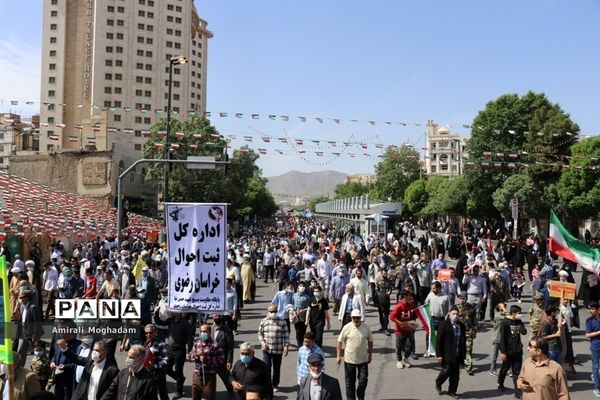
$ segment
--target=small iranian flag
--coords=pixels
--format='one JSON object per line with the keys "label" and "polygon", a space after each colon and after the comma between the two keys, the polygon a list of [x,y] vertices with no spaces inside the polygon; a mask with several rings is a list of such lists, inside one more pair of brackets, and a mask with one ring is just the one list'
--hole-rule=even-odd
{"label": "small iranian flag", "polygon": [[435,350],[436,336],[437,332],[433,328],[433,324],[431,316],[430,304],[425,304],[415,309],[415,313],[421,322],[426,333],[429,339],[427,345],[427,354],[430,355],[435,356]]}
{"label": "small iranian flag", "polygon": [[584,242],[570,234],[567,230],[561,223],[555,213],[551,210],[550,219],[549,250],[554,253],[566,259],[581,265],[585,270],[599,274],[600,272],[600,249],[593,248]]}
{"label": "small iranian flag", "polygon": [[79,138],[78,137],[73,135],[69,135],[68,138],[69,141],[71,142],[75,142],[79,141]]}
{"label": "small iranian flag", "polygon": [[66,127],[66,125],[62,123],[59,123],[55,124],[56,127],[61,128],[61,129]]}
{"label": "small iranian flag", "polygon": [[96,138],[94,137],[86,137],[87,142],[91,144],[95,144],[96,142]]}
{"label": "small iranian flag", "polygon": [[49,134],[48,139],[55,141],[58,141],[60,137],[57,135],[50,135]]}

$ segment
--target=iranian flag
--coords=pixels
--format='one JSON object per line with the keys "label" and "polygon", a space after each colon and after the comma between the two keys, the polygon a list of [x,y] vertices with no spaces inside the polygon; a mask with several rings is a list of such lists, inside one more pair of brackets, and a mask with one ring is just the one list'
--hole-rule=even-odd
{"label": "iranian flag", "polygon": [[600,275],[600,249],[593,248],[581,240],[571,235],[561,223],[555,213],[551,210],[550,220],[549,250],[554,253],[566,259],[581,265],[586,270]]}
{"label": "iranian flag", "polygon": [[430,304],[425,304],[415,309],[415,313],[419,319],[428,337],[427,350],[427,354],[431,356],[435,356],[435,349],[436,337],[437,333],[435,329],[433,329],[433,321],[432,323]]}

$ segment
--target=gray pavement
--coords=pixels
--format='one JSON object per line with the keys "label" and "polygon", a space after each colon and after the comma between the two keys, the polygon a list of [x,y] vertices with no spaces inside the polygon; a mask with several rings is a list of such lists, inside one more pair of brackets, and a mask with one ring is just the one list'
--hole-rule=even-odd
{"label": "gray pavement", "polygon": [[[369,367],[369,380],[365,399],[393,400],[408,399],[431,399],[439,397],[434,387],[434,380],[440,370],[434,358],[426,359],[421,357],[415,361],[411,360],[412,368],[400,370],[396,368],[395,339],[393,335],[389,337],[375,331],[379,328],[377,312],[374,307],[368,307],[366,322],[375,333],[374,354],[373,361]],[[514,397],[511,388],[502,394],[497,391],[496,377],[489,375],[490,352],[492,336],[491,323],[483,323],[474,345],[474,356],[475,376],[469,376],[463,369],[460,374],[459,393],[464,399],[481,399],[488,398],[509,399]],[[260,319],[264,317],[268,305],[276,291],[276,284],[266,284],[259,279],[256,303],[244,305],[238,334],[235,339],[237,345],[245,341],[257,343],[257,330]],[[572,399],[586,399],[593,398],[593,385],[590,380],[591,358],[588,350],[589,344],[585,338],[583,330],[579,329],[574,332],[574,346],[577,362],[575,375],[569,377],[569,388]],[[324,332],[324,350],[326,354],[325,372],[338,379],[344,393],[344,367],[335,364],[335,345],[341,322],[332,316],[332,330]],[[295,399],[296,365],[296,347],[291,345],[291,350],[287,358],[283,360],[280,390],[276,395],[277,399]],[[193,371],[192,363],[186,363],[185,369],[186,381],[184,398],[191,399],[191,375]],[[425,349],[425,332],[421,329],[416,332],[416,352],[421,356]],[[217,388],[218,392],[217,399],[226,399],[226,392],[222,383],[218,381]],[[531,305],[529,292],[521,305],[525,316]],[[126,354],[117,352],[117,360],[120,367],[124,366]],[[174,381],[167,377],[169,393],[175,393]],[[584,308],[579,314],[583,325],[588,315]],[[508,377],[505,384],[509,389],[513,384]],[[579,282],[581,272],[576,272],[575,279]],[[256,356],[261,356],[260,350],[256,350]],[[235,360],[240,356],[236,349]],[[451,398],[443,394],[442,398]],[[447,382],[443,389],[447,390]]]}

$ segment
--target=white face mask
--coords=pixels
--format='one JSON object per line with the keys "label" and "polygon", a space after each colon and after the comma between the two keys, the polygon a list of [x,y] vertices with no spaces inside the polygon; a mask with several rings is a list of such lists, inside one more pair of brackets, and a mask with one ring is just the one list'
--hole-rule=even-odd
{"label": "white face mask", "polygon": [[91,355],[91,359],[95,362],[98,362],[100,359],[100,353],[97,351],[92,351]]}
{"label": "white face mask", "polygon": [[133,368],[135,364],[135,360],[133,358],[129,357],[127,357],[126,362],[126,366],[130,368]]}
{"label": "white face mask", "polygon": [[317,379],[322,375],[322,371],[316,372],[315,372],[311,370],[310,372],[311,376],[313,379]]}

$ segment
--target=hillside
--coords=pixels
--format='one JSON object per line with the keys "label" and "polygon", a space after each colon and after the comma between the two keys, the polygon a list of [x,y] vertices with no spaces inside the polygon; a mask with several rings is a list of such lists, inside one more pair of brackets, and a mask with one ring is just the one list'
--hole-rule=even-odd
{"label": "hillside", "polygon": [[293,203],[297,196],[306,199],[313,197],[322,195],[327,196],[328,194],[333,196],[334,190],[337,185],[344,182],[347,174],[335,171],[323,171],[307,173],[296,171],[290,171],[281,175],[267,178],[267,187],[273,194],[276,201],[289,201]]}

